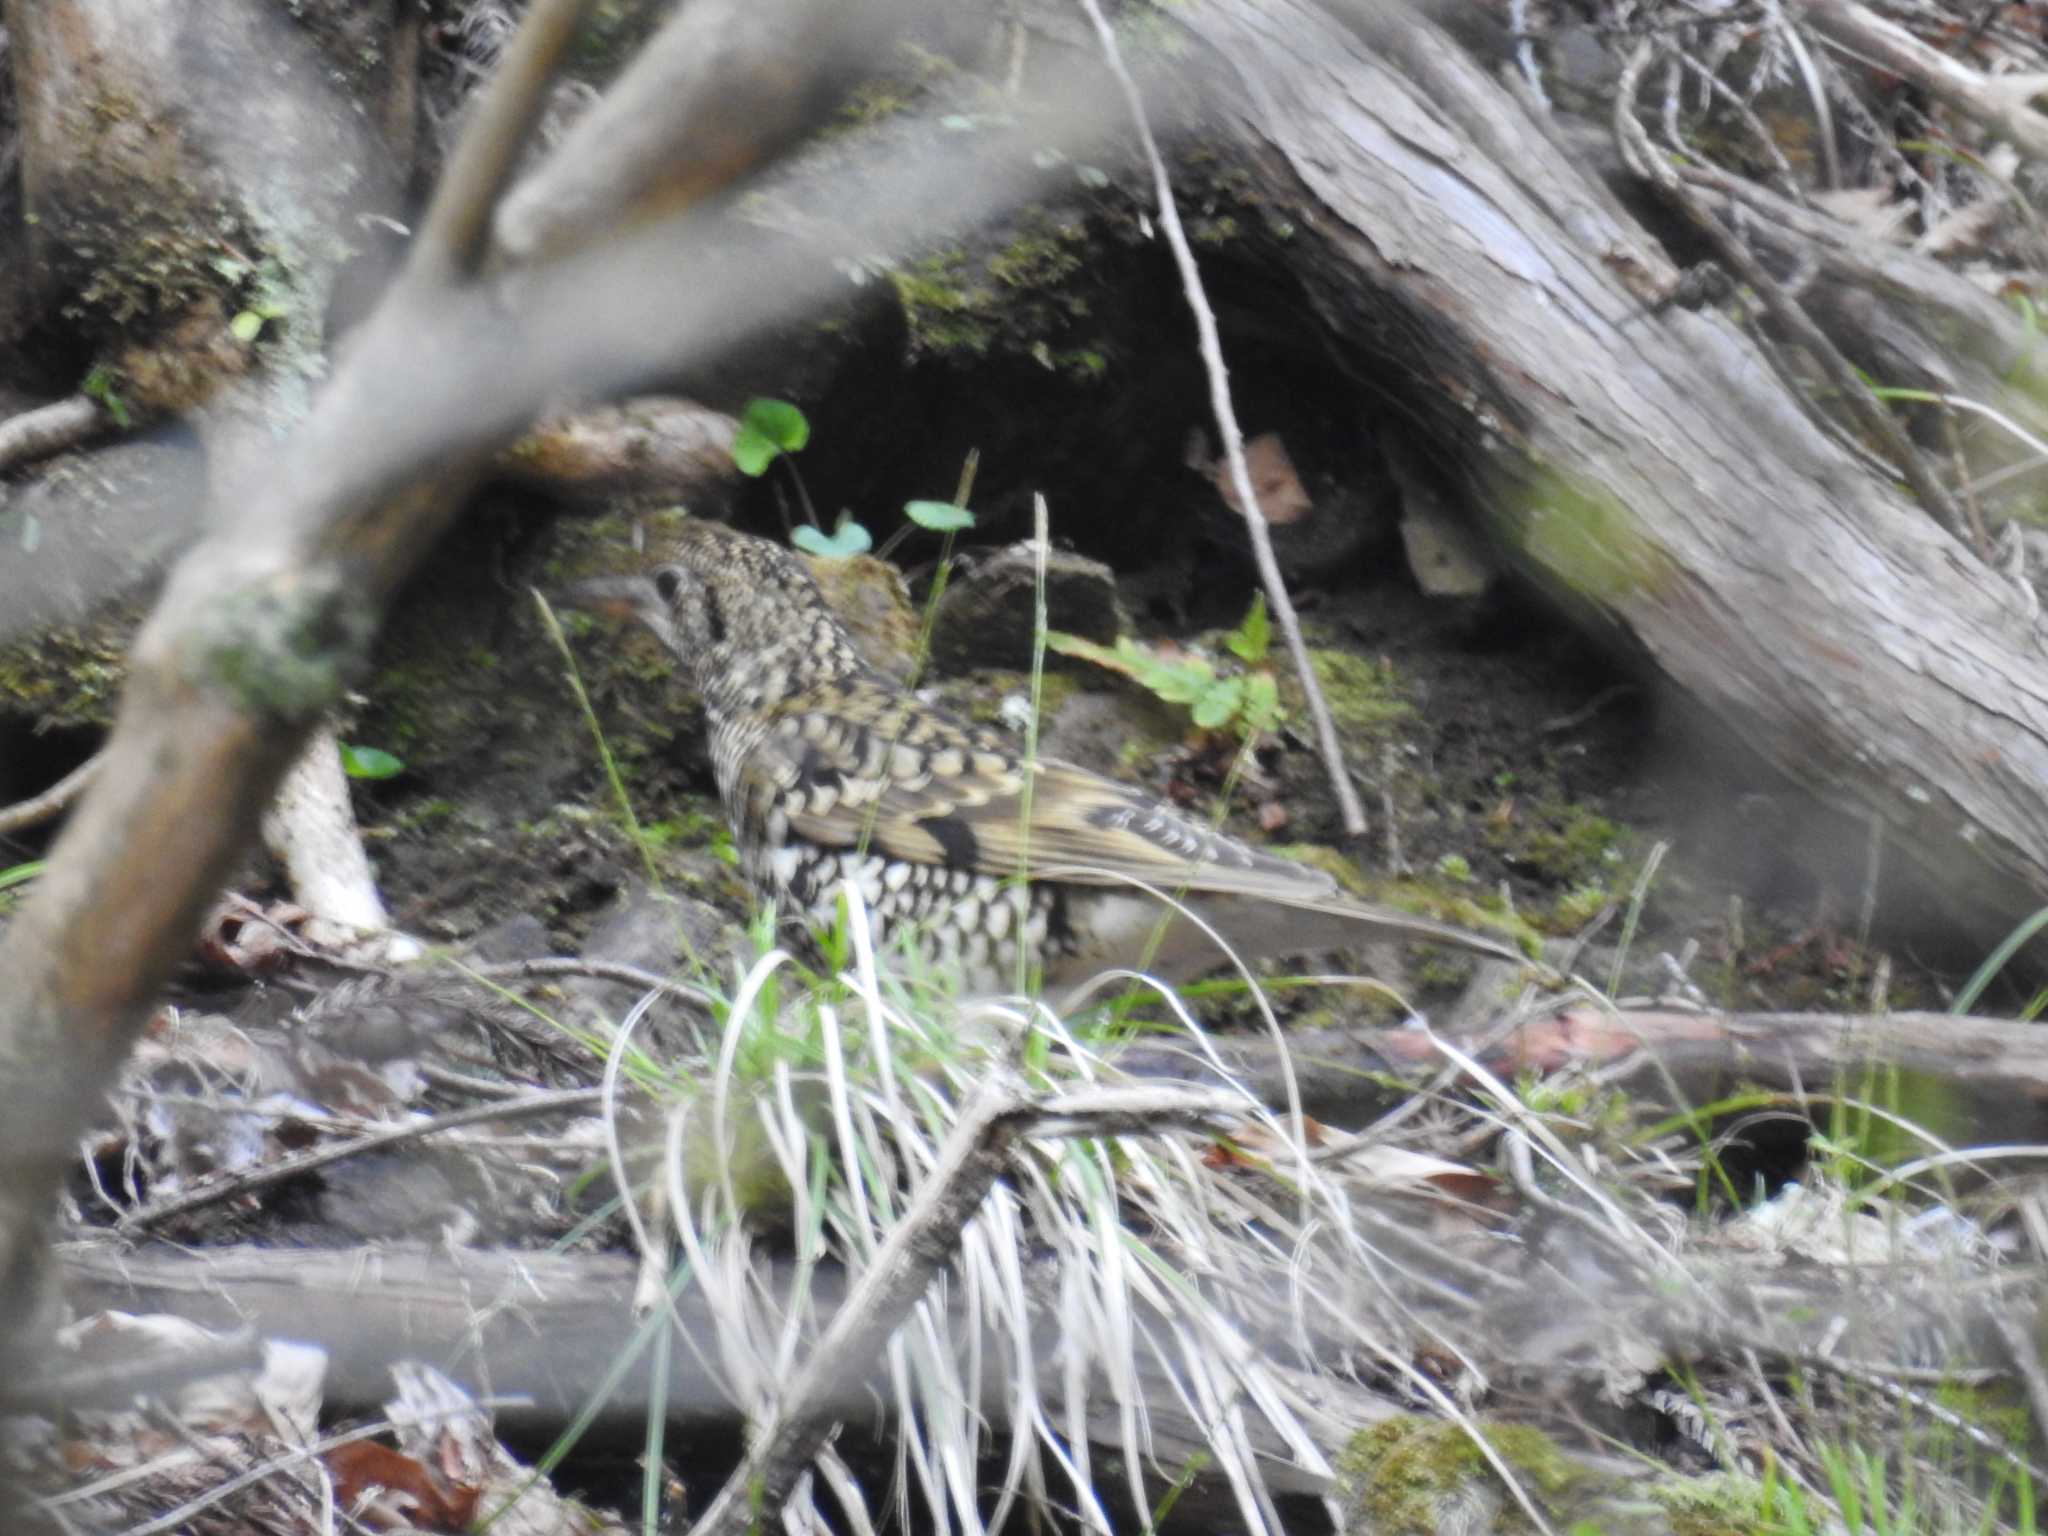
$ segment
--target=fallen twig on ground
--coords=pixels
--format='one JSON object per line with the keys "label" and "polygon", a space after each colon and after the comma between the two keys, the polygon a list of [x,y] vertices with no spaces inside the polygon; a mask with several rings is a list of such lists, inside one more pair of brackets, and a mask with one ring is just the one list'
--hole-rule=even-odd
{"label": "fallen twig on ground", "polygon": [[1124,65],[1114,35],[1095,0],[1082,0],[1107,62],[1124,97],[1153,178],[1160,223],[1175,259],[1187,301],[1196,323],[1201,354],[1210,384],[1211,404],[1228,469],[1230,483],[1242,514],[1273,620],[1284,637],[1301,685],[1347,838],[1357,843],[1369,830],[1364,808],[1347,772],[1333,720],[1307,653],[1297,614],[1276,560],[1268,527],[1253,490],[1244,452],[1244,440],[1229,390],[1216,319],[1178,213],[1173,190],[1136,85]]}

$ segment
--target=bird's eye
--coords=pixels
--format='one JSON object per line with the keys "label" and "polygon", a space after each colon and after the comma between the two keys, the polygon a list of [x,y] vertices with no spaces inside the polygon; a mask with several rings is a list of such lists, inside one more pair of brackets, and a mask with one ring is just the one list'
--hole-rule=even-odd
{"label": "bird's eye", "polygon": [[684,573],[676,566],[661,566],[654,571],[651,578],[658,595],[664,603],[674,603],[684,584]]}

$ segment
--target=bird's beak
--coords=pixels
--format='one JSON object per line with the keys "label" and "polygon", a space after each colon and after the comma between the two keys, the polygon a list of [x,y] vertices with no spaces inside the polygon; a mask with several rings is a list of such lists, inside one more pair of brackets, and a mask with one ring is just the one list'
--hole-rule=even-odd
{"label": "bird's beak", "polygon": [[594,579],[577,583],[554,594],[554,600],[558,606],[620,620],[634,620],[659,607],[659,598],[653,583],[645,577],[626,576]]}

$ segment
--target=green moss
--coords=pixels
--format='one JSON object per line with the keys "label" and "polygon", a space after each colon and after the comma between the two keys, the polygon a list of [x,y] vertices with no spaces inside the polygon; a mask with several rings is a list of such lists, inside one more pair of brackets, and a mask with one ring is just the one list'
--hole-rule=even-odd
{"label": "green moss", "polygon": [[452,800],[437,797],[420,801],[403,809],[393,821],[391,831],[428,831],[449,823],[458,816],[458,809]]}
{"label": "green moss", "polygon": [[977,357],[987,354],[993,338],[993,326],[987,314],[988,300],[971,286],[964,252],[955,247],[923,257],[888,274],[908,326],[913,354],[944,355],[965,352]]}
{"label": "green moss", "polygon": [[1658,1478],[1647,1485],[1647,1494],[1667,1516],[1672,1536],[1747,1536],[1765,1526],[1769,1512],[1762,1505],[1763,1486],[1756,1480],[1733,1473],[1715,1473],[1690,1478],[1674,1477]]}
{"label": "green moss", "polygon": [[924,93],[916,83],[890,76],[866,80],[854,88],[837,112],[835,126],[846,128],[863,127],[892,118],[911,109]]}
{"label": "green moss", "polygon": [[[1341,739],[1349,746],[1383,740],[1392,727],[1413,715],[1413,706],[1402,696],[1399,680],[1389,666],[1337,649],[1311,649],[1308,656]],[[1300,716],[1305,707],[1298,685],[1290,682],[1283,690],[1283,700],[1292,715]]]}
{"label": "green moss", "polygon": [[1415,879],[1389,881],[1373,890],[1371,898],[1400,909],[1481,932],[1497,934],[1532,956],[1540,952],[1540,934],[1518,914],[1507,911],[1498,895],[1490,891],[1470,892],[1443,888]]}
{"label": "green moss", "polygon": [[40,728],[103,727],[110,725],[124,676],[127,636],[140,615],[125,609],[85,629],[63,626],[47,629],[31,638],[0,648],[0,709],[30,716]]}
{"label": "green moss", "polygon": [[[1502,1533],[1528,1531],[1531,1525],[1475,1441],[1459,1426],[1417,1416],[1389,1419],[1356,1435],[1338,1458],[1338,1475],[1354,1517],[1347,1524],[1386,1536],[1434,1536],[1451,1519],[1467,1525],[1475,1514],[1484,1522],[1474,1527]],[[1541,1431],[1524,1426],[1482,1424],[1479,1433],[1539,1507],[1569,1508],[1587,1483]],[[1490,1519],[1481,1514],[1482,1506],[1492,1506]]]}
{"label": "green moss", "polygon": [[1596,917],[1612,898],[1609,889],[1601,882],[1591,881],[1574,886],[1558,898],[1541,924],[1546,930],[1562,934],[1576,933]]}
{"label": "green moss", "polygon": [[1608,494],[1581,490],[1558,475],[1543,473],[1522,494],[1524,515],[1496,522],[1499,533],[1519,544],[1530,562],[1545,572],[1569,596],[1605,608],[1634,597],[1653,598],[1670,589],[1676,573],[1670,559],[1645,536],[1631,511]]}
{"label": "green moss", "polygon": [[1085,277],[1090,240],[1082,222],[1026,209],[1006,243],[978,260],[957,246],[940,249],[890,271],[889,277],[903,311],[914,356],[1021,355],[1083,382],[1102,376],[1109,367],[1110,348],[1100,336],[1074,334],[1091,317],[1089,297],[1078,282]]}
{"label": "green moss", "polygon": [[1538,802],[1518,808],[1516,815],[1487,823],[1486,840],[1518,871],[1568,888],[1608,884],[1625,864],[1627,834],[1619,825],[1583,807],[1570,803]]}

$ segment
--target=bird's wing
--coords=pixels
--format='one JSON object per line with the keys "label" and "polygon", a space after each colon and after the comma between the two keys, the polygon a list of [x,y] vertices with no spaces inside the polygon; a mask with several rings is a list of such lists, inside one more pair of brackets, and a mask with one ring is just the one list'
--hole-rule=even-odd
{"label": "bird's wing", "polygon": [[1001,877],[1053,871],[1070,883],[1112,885],[1134,878],[1162,888],[1314,902],[1333,896],[1337,885],[1326,873],[1256,850],[1136,790],[1079,767],[1042,759],[1029,768],[1001,737],[909,699],[893,688],[863,683],[825,704],[799,700],[779,711],[766,736],[746,754],[750,789],[768,792],[796,834],[828,847],[866,846],[887,856]]}

